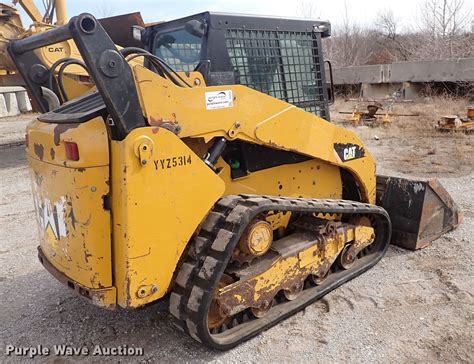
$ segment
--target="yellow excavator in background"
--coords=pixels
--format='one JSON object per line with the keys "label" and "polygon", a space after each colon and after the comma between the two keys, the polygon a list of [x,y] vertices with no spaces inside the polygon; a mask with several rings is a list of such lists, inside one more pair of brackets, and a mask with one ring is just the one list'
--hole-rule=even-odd
{"label": "yellow excavator in background", "polygon": [[[16,71],[16,67],[8,55],[7,48],[10,41],[18,39],[22,39],[27,37],[53,28],[56,26],[64,25],[68,21],[67,17],[65,0],[53,1],[49,1],[44,14],[42,14],[32,0],[15,0],[12,5],[0,3],[0,69],[4,74],[11,73]],[[31,27],[25,28],[22,22],[19,11],[14,5],[19,4],[32,21]],[[53,16],[56,12],[56,21],[53,25]]]}
{"label": "yellow excavator in background", "polygon": [[[329,90],[320,41],[331,34],[329,22],[223,14],[207,12],[137,30],[136,34],[147,48],[117,48],[98,20],[88,13],[73,17],[66,25],[10,43],[8,51],[16,66],[41,103],[42,94],[35,92],[48,81],[42,77],[42,59],[35,56],[37,49],[73,41],[97,89],[38,116],[27,128],[27,152],[40,235],[39,260],[52,275],[90,302],[103,307],[138,308],[169,296],[169,309],[178,326],[196,340],[212,348],[229,349],[286,318],[374,266],[383,257],[390,242],[416,250],[460,224],[460,212],[446,191],[435,181],[424,182],[376,175],[376,162],[357,135],[328,121]],[[129,63],[138,58],[145,59],[144,65]]]}
{"label": "yellow excavator in background", "polygon": [[[40,89],[41,95],[32,95],[31,85],[27,84],[22,76],[18,74],[16,66],[10,57],[7,50],[9,43],[14,40],[27,38],[33,35],[48,31],[63,25],[68,21],[66,0],[46,0],[44,13],[41,12],[32,0],[14,0],[12,5],[0,3],[0,86],[25,86],[29,92],[36,110],[44,112],[58,106],[69,99],[74,98],[85,93],[94,87],[79,53],[73,41],[64,41],[36,50],[35,55],[42,66],[41,76],[37,73],[38,77],[44,77],[48,79],[47,84]],[[130,27],[134,25],[144,26],[140,13],[131,13],[99,20],[108,31],[113,35],[113,41],[117,44],[123,46],[140,46],[140,42],[134,41],[131,35]],[[26,29],[23,25],[18,9],[13,5],[19,5],[29,17],[32,23]]]}
{"label": "yellow excavator in background", "polygon": [[[19,85],[25,86],[24,80],[18,75],[16,67],[7,52],[8,45],[12,40],[19,39],[23,39],[55,28],[68,22],[65,0],[48,1],[44,14],[41,13],[32,0],[17,0],[13,3],[20,5],[33,22],[28,28],[25,28],[22,23],[19,12],[14,6],[0,3],[0,69],[3,73],[0,77],[0,84],[4,86]],[[39,49],[36,53],[43,63],[53,68],[60,67],[65,63],[60,60],[69,58],[80,59],[80,55],[73,42],[64,42]],[[88,74],[77,60],[72,64],[67,64],[67,70],[64,75],[64,84],[71,84],[67,86],[69,93],[68,97],[76,97],[90,89],[92,85],[88,80]],[[51,95],[46,95],[50,100],[54,100]],[[43,90],[48,93],[48,89]],[[43,107],[39,109],[45,111]]]}

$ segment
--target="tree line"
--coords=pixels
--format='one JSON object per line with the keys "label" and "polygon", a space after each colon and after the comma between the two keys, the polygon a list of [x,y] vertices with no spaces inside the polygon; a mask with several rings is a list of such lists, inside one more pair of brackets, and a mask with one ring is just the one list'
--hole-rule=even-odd
{"label": "tree line", "polygon": [[[472,6],[469,0],[421,0],[419,10],[410,27],[403,27],[401,19],[395,16],[393,10],[389,8],[377,13],[374,21],[368,25],[360,23],[351,16],[346,3],[342,17],[342,21],[333,25],[331,37],[324,41],[325,57],[331,60],[336,67],[359,65],[383,64],[401,61],[432,60],[474,57],[474,22],[472,18]],[[299,15],[309,18],[315,17],[318,1],[301,1],[299,8]]]}

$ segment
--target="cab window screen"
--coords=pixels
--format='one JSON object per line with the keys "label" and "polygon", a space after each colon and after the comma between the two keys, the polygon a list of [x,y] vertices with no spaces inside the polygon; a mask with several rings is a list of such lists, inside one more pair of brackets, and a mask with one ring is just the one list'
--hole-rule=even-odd
{"label": "cab window screen", "polygon": [[176,71],[182,71],[189,72],[194,70],[198,64],[200,60],[201,45],[202,39],[191,34],[183,29],[169,32],[156,33],[154,45],[154,54],[162,59]]}
{"label": "cab window screen", "polygon": [[295,105],[325,118],[325,102],[319,52],[317,43],[312,32],[276,31],[267,31],[243,29],[227,30],[226,39],[226,46],[237,78],[237,82]]}

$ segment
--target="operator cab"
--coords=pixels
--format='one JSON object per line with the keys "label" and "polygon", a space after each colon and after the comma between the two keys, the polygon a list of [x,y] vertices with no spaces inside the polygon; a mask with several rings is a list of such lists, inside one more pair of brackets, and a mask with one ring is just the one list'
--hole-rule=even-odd
{"label": "operator cab", "polygon": [[[143,30],[140,35],[146,49],[162,59],[177,72],[200,71],[207,85],[211,86],[220,85],[241,84],[295,105],[328,120],[329,116],[328,106],[332,100],[332,83],[326,83],[325,62],[322,55],[322,38],[330,37],[330,23],[325,21],[300,19],[286,19],[275,17],[253,16],[206,12],[150,26]],[[330,63],[326,61],[330,70]]]}

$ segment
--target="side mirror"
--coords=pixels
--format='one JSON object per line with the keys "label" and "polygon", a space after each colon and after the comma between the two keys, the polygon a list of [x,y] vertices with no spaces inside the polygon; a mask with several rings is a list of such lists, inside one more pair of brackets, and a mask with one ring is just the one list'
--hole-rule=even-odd
{"label": "side mirror", "polygon": [[192,35],[197,36],[195,37],[202,38],[205,34],[207,29],[206,24],[195,19],[188,21],[184,26],[185,31]]}

